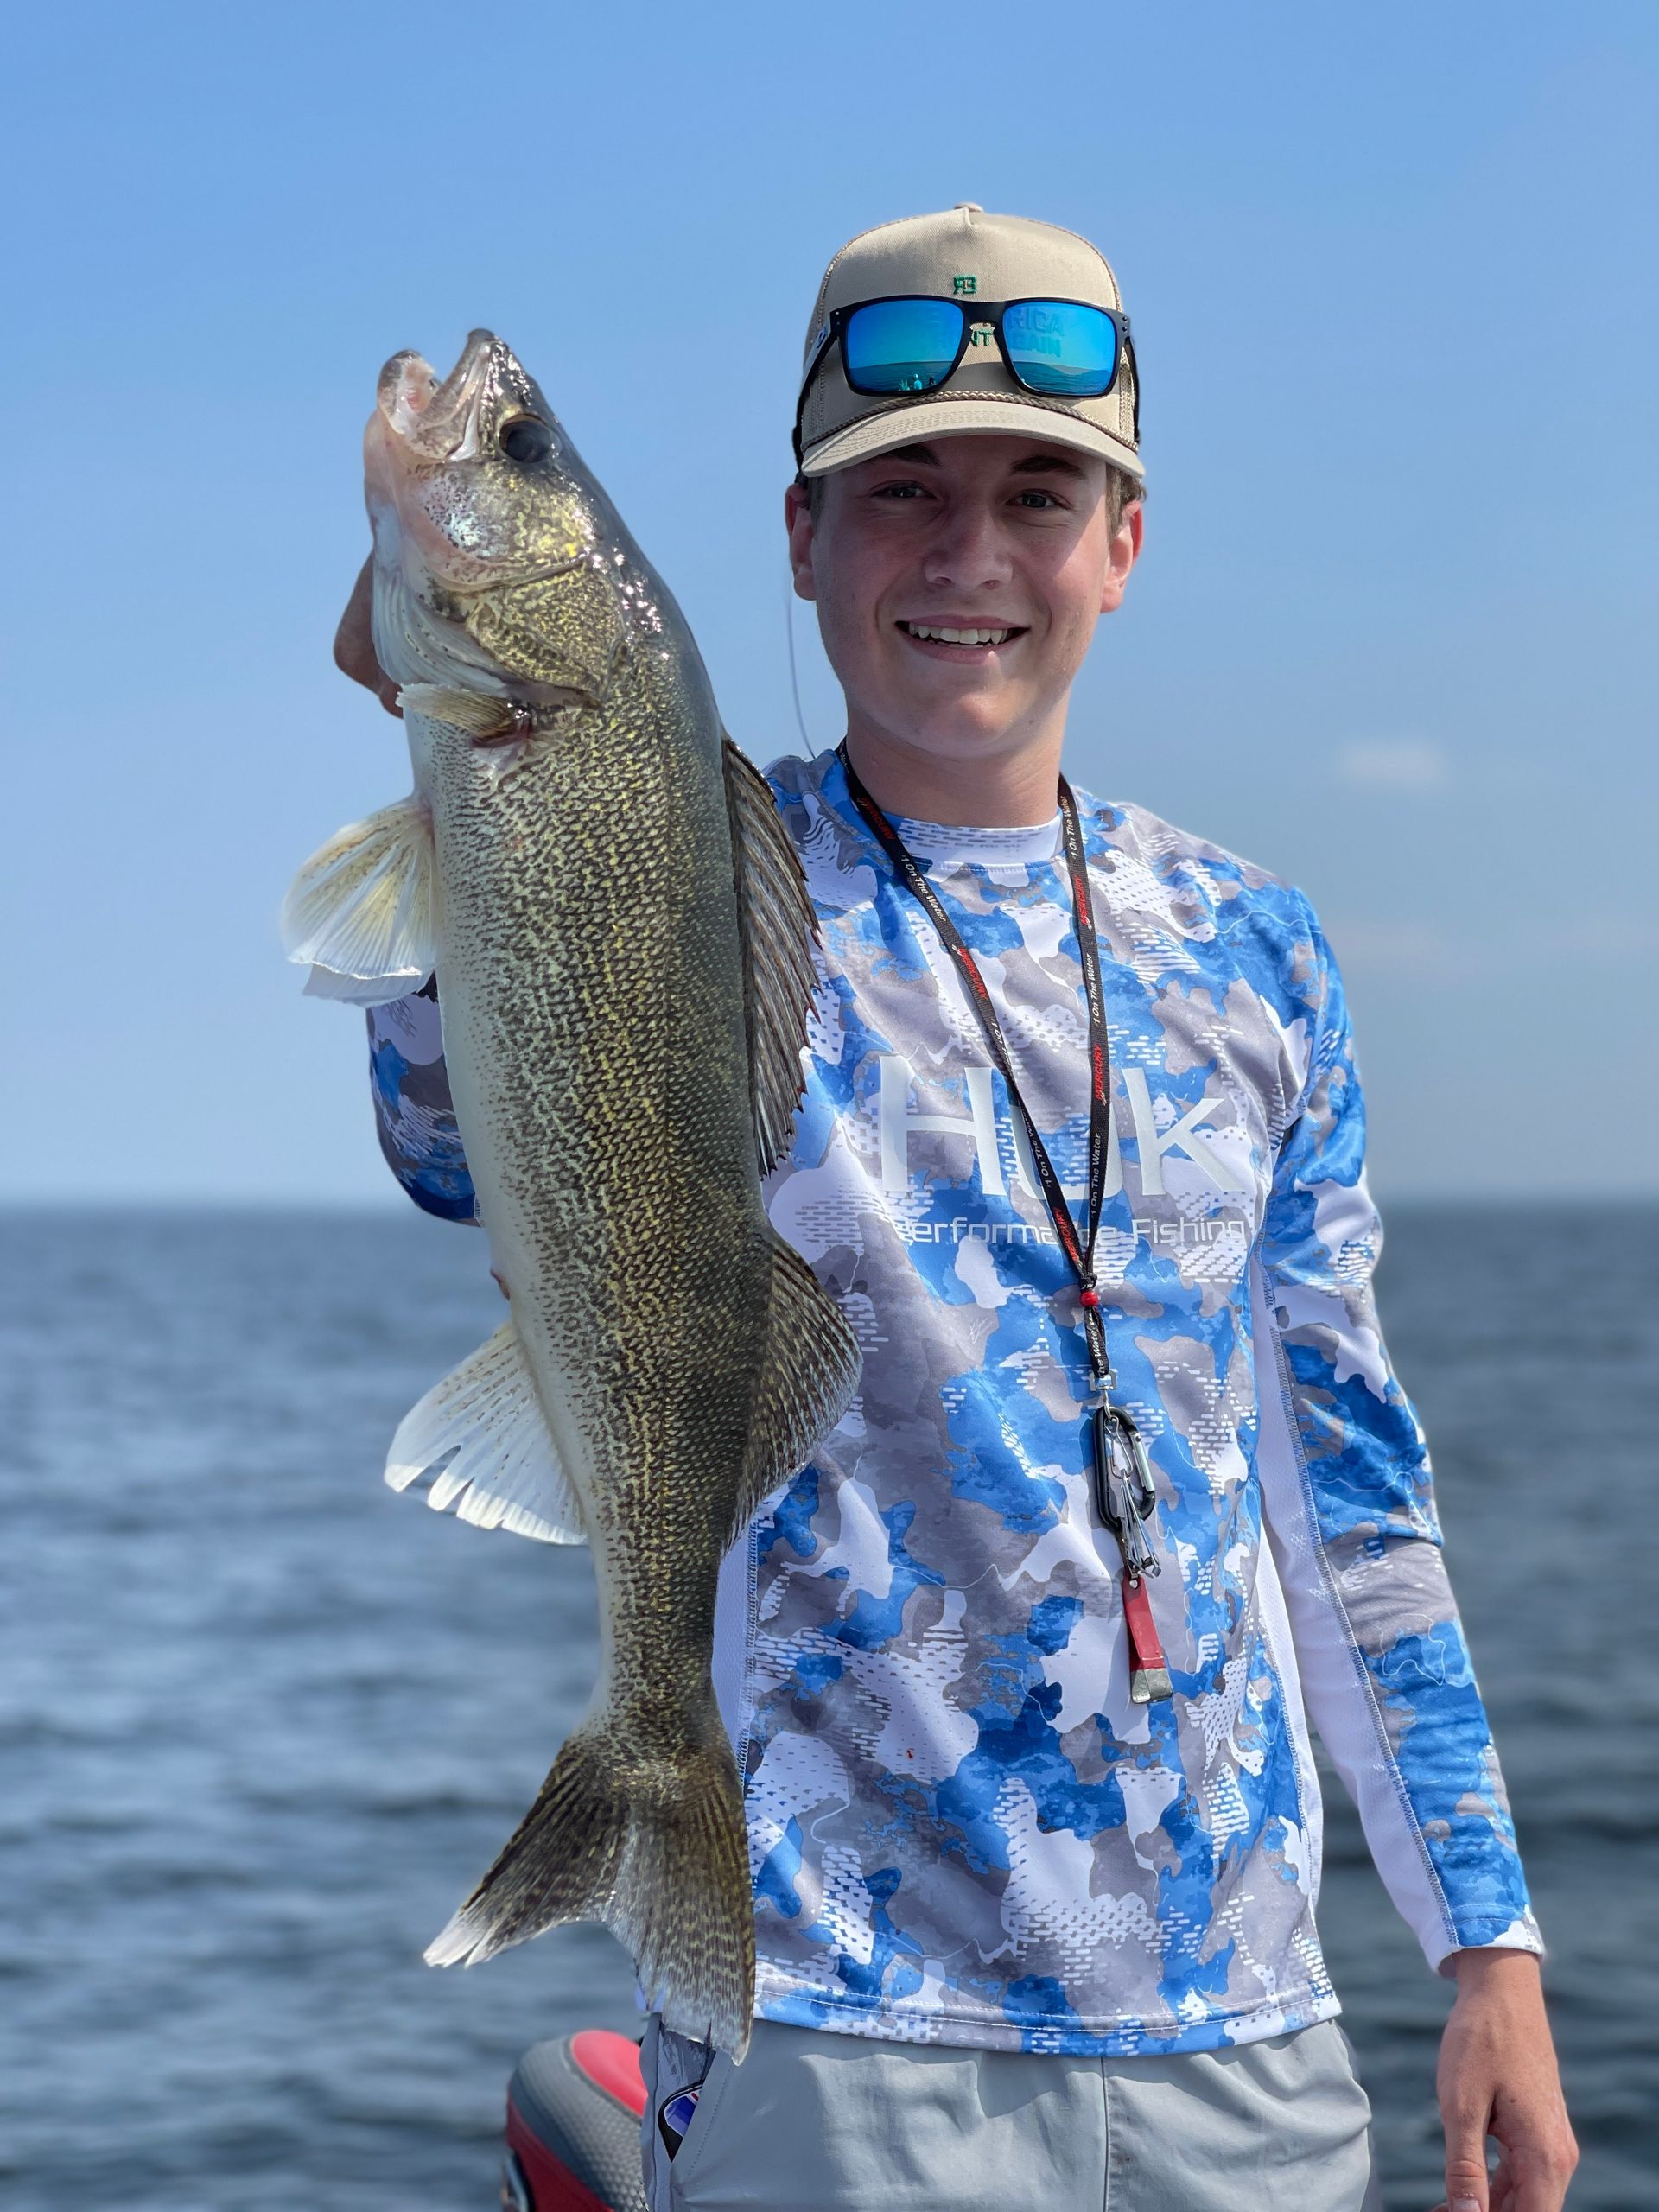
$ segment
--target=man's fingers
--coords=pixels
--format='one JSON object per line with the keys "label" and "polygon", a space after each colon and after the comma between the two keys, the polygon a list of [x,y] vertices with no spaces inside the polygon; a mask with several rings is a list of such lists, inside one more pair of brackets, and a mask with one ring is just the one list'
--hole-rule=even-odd
{"label": "man's fingers", "polygon": [[[1535,1959],[1513,1951],[1471,1949],[1459,1955],[1459,1993],[1442,2040],[1438,2080],[1446,2141],[1446,2204],[1452,2212],[1560,2212],[1576,2156],[1545,2014]],[[1498,2172],[1488,2182],[1486,2159],[1488,2134],[1497,2139],[1503,2153]]]}
{"label": "man's fingers", "polygon": [[1489,2191],[1487,2173],[1484,2164],[1478,2167],[1465,2160],[1448,2160],[1446,2185],[1447,2212],[1489,2212]]}
{"label": "man's fingers", "polygon": [[1485,2137],[1485,2114],[1446,2113],[1444,2119],[1446,2152],[1446,2200],[1448,2212],[1490,2212],[1490,2196]]}
{"label": "man's fingers", "polygon": [[1578,2148],[1557,2082],[1553,2078],[1547,2091],[1525,2108],[1517,2110],[1510,2101],[1500,2095],[1493,2115],[1492,2128],[1502,2154],[1492,2187],[1491,2212],[1560,2212],[1578,2161]]}
{"label": "man's fingers", "polygon": [[372,560],[371,556],[359,574],[336,632],[334,654],[337,665],[349,677],[375,692],[388,712],[401,715],[397,703],[397,685],[382,671],[375,654],[372,633]]}
{"label": "man's fingers", "polygon": [[1541,2144],[1526,2152],[1505,2153],[1503,2165],[1512,2175],[1502,2212],[1560,2212],[1577,2161],[1577,2148],[1568,2131],[1563,2131],[1563,2140]]}

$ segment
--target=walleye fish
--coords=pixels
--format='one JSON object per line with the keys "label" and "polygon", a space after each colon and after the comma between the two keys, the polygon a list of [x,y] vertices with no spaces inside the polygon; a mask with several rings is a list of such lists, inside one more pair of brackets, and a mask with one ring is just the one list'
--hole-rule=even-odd
{"label": "walleye fish", "polygon": [[705,671],[683,619],[513,353],[479,330],[447,380],[408,352],[386,364],[365,442],[377,653],[400,690],[415,776],[411,797],[336,835],[300,872],[284,911],[286,947],[325,994],[372,1005],[417,988],[435,969],[454,1108],[495,1263],[512,1290],[507,1325],[415,1407],[394,1437],[386,1479],[399,1489],[430,1477],[429,1503],[545,1541],[591,1542],[602,1624],[596,1689],[524,1821],[426,1955],[434,1964],[476,1961],[563,1921],[600,1919],[631,1949],[647,2000],[674,2029],[742,2055],[754,1979],[753,1913],[740,1785],[710,1681],[712,1624],[720,1559],[765,1497],[807,1460],[856,1389],[858,1347],[836,1305],[766,1220],[759,1178],[784,1152],[799,1097],[815,922],[798,866],[763,779],[724,735]]}

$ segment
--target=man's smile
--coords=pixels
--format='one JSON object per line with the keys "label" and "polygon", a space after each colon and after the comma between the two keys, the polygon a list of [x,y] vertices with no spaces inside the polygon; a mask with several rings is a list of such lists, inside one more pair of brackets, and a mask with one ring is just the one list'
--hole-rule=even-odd
{"label": "man's smile", "polygon": [[902,636],[929,657],[965,662],[979,660],[1027,633],[1027,626],[964,622],[900,620],[894,625]]}

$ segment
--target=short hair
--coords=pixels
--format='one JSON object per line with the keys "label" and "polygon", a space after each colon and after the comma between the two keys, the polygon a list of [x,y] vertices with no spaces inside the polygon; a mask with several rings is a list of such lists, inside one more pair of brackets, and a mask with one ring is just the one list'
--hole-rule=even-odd
{"label": "short hair", "polygon": [[[1106,461],[1106,502],[1109,531],[1116,533],[1129,505],[1146,499],[1146,487],[1143,481],[1114,462]],[[807,494],[809,513],[815,520],[819,512],[828,473],[808,477],[798,472],[794,483]]]}

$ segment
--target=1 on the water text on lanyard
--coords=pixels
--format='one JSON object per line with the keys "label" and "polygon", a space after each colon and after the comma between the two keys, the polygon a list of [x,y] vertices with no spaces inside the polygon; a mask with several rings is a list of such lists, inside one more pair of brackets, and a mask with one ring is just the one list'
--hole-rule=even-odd
{"label": "1 on the water text on lanyard", "polygon": [[1093,1259],[1103,1208],[1110,1134],[1110,1065],[1101,963],[1081,826],[1074,797],[1063,775],[1058,780],[1059,804],[1088,1014],[1090,1085],[1086,1212],[1081,1236],[1042,1137],[1020,1091],[1002,1027],[976,960],[918,864],[859,778],[843,741],[837,750],[852,799],[904,886],[924,908],[964,982],[967,995],[1021,1123],[1058,1243],[1077,1281],[1083,1330],[1090,1359],[1091,1402],[1089,1420],[1096,1508],[1117,1541],[1122,1560],[1122,1586],[1131,1664],[1130,1695],[1137,1704],[1171,1697],[1173,1686],[1153,1618],[1146,1581],[1160,1569],[1147,1530],[1155,1514],[1156,1495],[1143,1440],[1130,1414],[1113,1401],[1117,1380],[1111,1367]]}

